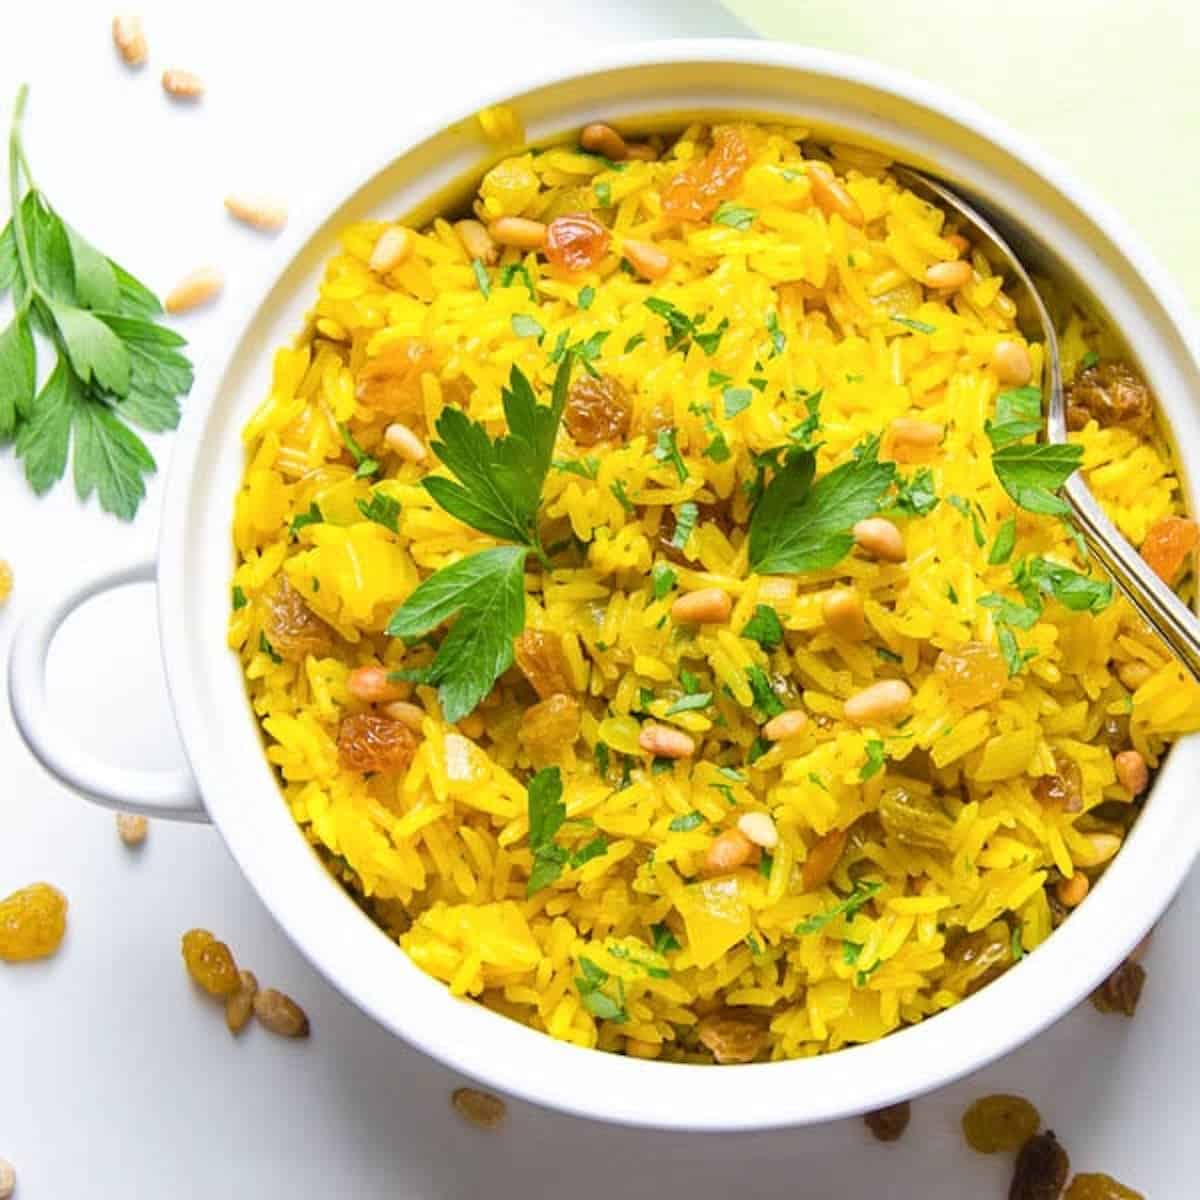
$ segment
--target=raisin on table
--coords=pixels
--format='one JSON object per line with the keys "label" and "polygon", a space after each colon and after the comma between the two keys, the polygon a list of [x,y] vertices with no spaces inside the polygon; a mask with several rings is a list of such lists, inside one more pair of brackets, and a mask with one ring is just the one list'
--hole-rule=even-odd
{"label": "raisin on table", "polygon": [[904,1101],[864,1115],[864,1122],[876,1139],[882,1142],[893,1142],[899,1139],[907,1129],[911,1116],[911,1102]]}
{"label": "raisin on table", "polygon": [[962,1117],[962,1128],[968,1144],[978,1152],[987,1154],[1017,1150],[1036,1134],[1041,1124],[1040,1115],[1034,1105],[1022,1097],[1008,1094],[995,1094],[979,1098],[967,1108]]}
{"label": "raisin on table", "polygon": [[194,928],[185,933],[181,940],[181,951],[190,977],[208,994],[218,997],[226,997],[236,992],[241,984],[241,978],[233,956],[228,946],[215,938],[210,931]]}
{"label": "raisin on table", "polygon": [[65,935],[68,901],[61,891],[47,883],[39,882],[18,890],[0,902],[0,960],[8,962],[30,961],[51,956],[57,951]]}
{"label": "raisin on table", "polygon": [[1131,1018],[1135,1013],[1146,978],[1146,971],[1140,964],[1132,959],[1126,959],[1092,994],[1091,999],[1095,1008],[1102,1013],[1120,1013]]}
{"label": "raisin on table", "polygon": [[1077,1174],[1068,1187],[1063,1200],[1145,1200],[1143,1194],[1125,1186],[1106,1174],[1094,1173]]}
{"label": "raisin on table", "polygon": [[1069,1157],[1052,1132],[1048,1131],[1029,1138],[1018,1153],[1008,1200],[1059,1200],[1070,1170]]}

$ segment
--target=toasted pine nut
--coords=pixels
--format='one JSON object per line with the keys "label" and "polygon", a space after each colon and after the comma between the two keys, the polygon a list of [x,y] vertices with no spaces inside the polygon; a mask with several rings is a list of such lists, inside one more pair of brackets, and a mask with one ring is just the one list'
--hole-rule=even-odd
{"label": "toasted pine nut", "polygon": [[176,314],[186,312],[210,302],[216,297],[223,287],[223,276],[216,268],[206,267],[193,272],[187,276],[168,292],[164,299],[164,307],[168,313]]}
{"label": "toasted pine nut", "polygon": [[580,136],[580,144],[587,151],[601,155],[612,161],[623,161],[627,155],[627,148],[625,140],[618,131],[603,123],[592,123],[583,129]]}
{"label": "toasted pine nut", "polygon": [[1117,671],[1118,676],[1124,686],[1134,693],[1143,686],[1151,677],[1154,673],[1153,669],[1147,664],[1139,660],[1133,660],[1121,665]]}
{"label": "toasted pine nut", "polygon": [[414,238],[412,232],[406,228],[393,226],[384,231],[376,242],[368,261],[369,268],[376,273],[385,274],[401,264],[412,254],[414,247]]}
{"label": "toasted pine nut", "polygon": [[891,445],[894,454],[908,454],[925,452],[937,446],[941,441],[944,434],[944,425],[915,418],[897,418],[892,421],[889,427]]}
{"label": "toasted pine nut", "polygon": [[677,759],[691,757],[695,751],[695,742],[690,736],[679,730],[655,724],[646,724],[640,731],[638,740],[640,748],[656,757]]}
{"label": "toasted pine nut", "polygon": [[845,701],[843,710],[846,719],[857,725],[876,724],[893,720],[909,707],[912,697],[912,691],[908,684],[900,680],[884,680],[868,687]]}
{"label": "toasted pine nut", "polygon": [[8,1160],[0,1158],[0,1200],[9,1200],[15,1191],[16,1181],[15,1171],[12,1165]]}
{"label": "toasted pine nut", "polygon": [[857,522],[853,527],[852,531],[855,541],[859,547],[874,558],[889,562],[901,562],[905,560],[905,550],[903,538],[898,527],[886,518],[876,517]]}
{"label": "toasted pine nut", "polygon": [[1117,753],[1114,759],[1114,767],[1118,782],[1135,797],[1145,791],[1149,781],[1149,771],[1145,760],[1141,753],[1133,749]]}
{"label": "toasted pine nut", "polygon": [[387,716],[405,725],[416,732],[421,732],[426,713],[420,706],[408,701],[398,700],[385,704],[382,708],[382,712]]}
{"label": "toasted pine nut", "polygon": [[653,162],[658,160],[659,152],[654,146],[646,143],[627,143],[626,150],[626,157],[630,159]]}
{"label": "toasted pine nut", "polygon": [[389,673],[386,668],[375,666],[362,666],[352,670],[347,674],[346,684],[348,692],[358,700],[369,703],[375,703],[396,700],[402,694],[398,685],[391,682],[388,677]]}
{"label": "toasted pine nut", "polygon": [[245,1028],[253,1012],[253,1003],[258,990],[258,984],[255,975],[247,970],[239,970],[239,988],[225,998],[225,1016],[227,1027],[235,1036]]}
{"label": "toasted pine nut", "polygon": [[473,260],[478,260],[485,265],[493,265],[497,260],[499,253],[498,248],[487,228],[480,221],[466,218],[455,223],[454,227],[469,258]]}
{"label": "toasted pine nut", "polygon": [[973,272],[969,262],[960,259],[935,263],[925,271],[924,282],[928,288],[949,291],[958,289],[970,282]]}
{"label": "toasted pine nut", "polygon": [[865,223],[865,217],[860,207],[827,165],[811,162],[806,164],[806,173],[811,185],[813,198],[818,207],[828,216],[839,215],[850,225],[862,227]]}
{"label": "toasted pine nut", "polygon": [[494,1129],[502,1123],[506,1115],[506,1106],[503,1100],[491,1094],[476,1089],[463,1087],[452,1092],[451,1101],[456,1111],[466,1120],[482,1129]]}
{"label": "toasted pine nut", "polygon": [[755,852],[755,846],[738,827],[721,833],[710,844],[706,853],[703,868],[706,873],[717,874],[729,872],[747,863]]}
{"label": "toasted pine nut", "polygon": [[263,197],[238,193],[227,196],[224,202],[226,210],[239,221],[261,231],[276,231],[283,228],[287,221],[287,209],[281,205]]}
{"label": "toasted pine nut", "polygon": [[784,741],[797,736],[808,724],[808,715],[801,710],[795,709],[777,715],[767,722],[762,728],[762,734],[765,739],[772,742]]}
{"label": "toasted pine nut", "polygon": [[671,611],[672,619],[678,623],[714,623],[726,621],[731,614],[733,603],[729,594],[719,588],[706,588],[683,595],[673,603]]}
{"label": "toasted pine nut", "polygon": [[956,233],[944,235],[943,240],[954,248],[960,256],[965,256],[970,248],[970,243],[963,235]]}
{"label": "toasted pine nut", "polygon": [[1122,839],[1114,834],[1102,832],[1084,834],[1084,838],[1090,848],[1084,852],[1077,851],[1073,854],[1077,864],[1086,867],[1098,866],[1110,860],[1122,846]]}
{"label": "toasted pine nut", "polygon": [[649,242],[632,239],[626,239],[623,244],[623,255],[643,279],[654,281],[663,278],[669,271],[672,264],[671,258],[665,251]]}
{"label": "toasted pine nut", "polygon": [[661,1044],[628,1037],[625,1044],[625,1051],[628,1056],[646,1060],[656,1059],[661,1055],[662,1049]]}
{"label": "toasted pine nut", "polygon": [[306,1014],[291,998],[273,988],[257,991],[253,1000],[253,1010],[260,1023],[271,1032],[286,1038],[304,1038],[309,1036],[310,1026]]}
{"label": "toasted pine nut", "polygon": [[133,67],[142,65],[147,58],[148,48],[141,17],[134,14],[119,14],[112,19],[112,34],[114,43],[126,65]]}
{"label": "toasted pine nut", "polygon": [[544,247],[547,239],[547,225],[541,222],[518,217],[505,216],[496,219],[488,226],[488,232],[495,242],[520,249],[537,250]]}
{"label": "toasted pine nut", "polygon": [[1032,363],[1028,351],[1024,345],[1012,339],[1002,339],[996,343],[992,351],[990,364],[1002,386],[1020,387],[1028,384],[1032,375]]}
{"label": "toasted pine nut", "polygon": [[117,813],[116,818],[116,826],[121,841],[126,845],[132,847],[140,845],[145,841],[148,831],[148,821],[146,817],[141,815],[125,813]]}
{"label": "toasted pine nut", "polygon": [[177,69],[167,69],[162,76],[161,83],[164,91],[176,99],[192,100],[201,98],[205,91],[205,85],[198,75],[188,71]]}
{"label": "toasted pine nut", "polygon": [[1058,881],[1055,889],[1057,897],[1064,906],[1071,908],[1078,906],[1088,894],[1090,887],[1088,877],[1077,870],[1069,879],[1065,878]]}
{"label": "toasted pine nut", "polygon": [[426,447],[419,437],[407,426],[401,423],[393,423],[386,427],[384,434],[384,442],[388,448],[409,462],[420,463],[427,457]]}
{"label": "toasted pine nut", "polygon": [[757,811],[742,814],[738,819],[737,828],[753,844],[766,849],[771,849],[778,845],[779,839],[778,830],[773,819],[768,813]]}
{"label": "toasted pine nut", "polygon": [[851,588],[836,588],[827,593],[822,602],[822,612],[826,624],[834,634],[850,641],[863,641],[869,632],[865,617],[863,600],[857,591]]}

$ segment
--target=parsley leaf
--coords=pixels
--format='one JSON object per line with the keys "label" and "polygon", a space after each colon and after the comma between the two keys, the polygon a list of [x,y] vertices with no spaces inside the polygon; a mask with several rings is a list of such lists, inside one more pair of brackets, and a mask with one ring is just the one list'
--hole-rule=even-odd
{"label": "parsley leaf", "polygon": [[512,330],[518,337],[530,337],[535,338],[540,342],[544,336],[545,331],[541,324],[532,316],[528,314],[513,314],[510,322]]}
{"label": "parsley leaf", "polygon": [[1008,562],[1015,548],[1016,534],[1016,521],[1015,516],[1010,516],[1001,525],[988,556],[988,562],[992,565],[1000,565]]}
{"label": "parsley leaf", "polygon": [[613,998],[605,992],[601,990],[610,978],[609,973],[582,956],[579,961],[582,974],[574,980],[585,1008],[594,1016],[600,1019],[611,1020],[615,1023],[623,1023],[628,1019],[624,1004],[624,992],[621,980],[617,979],[618,1000]]}
{"label": "parsley leaf", "polygon": [[933,334],[937,332],[936,327],[926,322],[905,317],[900,315],[892,314],[890,319],[895,322],[911,330],[925,334]]}
{"label": "parsley leaf", "polygon": [[313,500],[307,512],[299,514],[293,518],[289,526],[289,534],[294,538],[300,530],[310,525],[324,523],[324,517],[317,503]]}
{"label": "parsley leaf", "polygon": [[899,513],[909,516],[924,516],[934,510],[939,502],[934,486],[932,471],[928,468],[921,468],[909,479],[898,478],[896,496],[889,506]]}
{"label": "parsley leaf", "polygon": [[554,460],[551,464],[552,468],[559,472],[576,475],[581,478],[594,481],[597,477],[600,464],[598,459],[594,456],[585,456],[577,459],[565,460]]}
{"label": "parsley leaf", "polygon": [[1100,355],[1094,351],[1088,350],[1081,358],[1079,362],[1079,370],[1083,371],[1095,366],[1100,362]]}
{"label": "parsley leaf", "polygon": [[624,511],[628,514],[632,514],[636,511],[633,503],[629,498],[626,490],[624,481],[619,479],[610,484],[610,490],[621,506]]}
{"label": "parsley leaf", "polygon": [[836,565],[854,545],[850,531],[854,524],[875,514],[882,497],[895,479],[895,464],[876,460],[877,444],[857,458],[833,469],[814,485],[815,455],[809,450],[794,451],[766,487],[751,516],[749,532],[749,552],[751,569],[760,574],[788,573],[820,569]]}
{"label": "parsley leaf", "polygon": [[699,507],[693,502],[689,501],[681,504],[676,512],[676,526],[670,542],[672,547],[681,550],[685,549],[699,517]]}
{"label": "parsley leaf", "polygon": [[356,500],[356,505],[361,514],[368,520],[380,525],[394,533],[399,534],[398,520],[401,509],[400,503],[392,497],[375,490],[368,501],[360,499]]}
{"label": "parsley leaf", "polygon": [[440,570],[420,584],[393,616],[386,630],[390,637],[419,638],[456,615],[457,619],[443,639],[426,674],[427,682],[438,687],[439,699],[447,722],[454,723],[473,711],[513,661],[513,640],[523,630],[525,613],[524,566],[529,549],[523,546],[502,546],[478,552]]}
{"label": "parsley leaf", "polygon": [[566,806],[562,799],[563,787],[561,772],[558,767],[541,768],[527,784],[527,808],[530,846],[534,859],[525,894],[529,897],[556,880],[565,866],[577,868],[607,852],[608,840],[599,834],[577,849],[569,851],[554,841],[566,821]]}
{"label": "parsley leaf", "polygon": [[368,478],[378,473],[381,469],[380,462],[366,454],[351,433],[348,426],[343,423],[338,426],[343,443],[356,463],[355,478]]}
{"label": "parsley leaf", "polygon": [[1010,678],[1018,674],[1023,667],[1028,661],[1037,656],[1037,650],[1027,650],[1022,652],[1016,639],[1010,628],[1006,625],[999,628],[998,633],[998,640],[1002,655]]}
{"label": "parsley leaf", "polygon": [[677,574],[671,567],[661,563],[656,563],[652,569],[651,574],[654,600],[661,600],[669,593],[676,584]]}
{"label": "parsley leaf", "polygon": [[733,417],[747,408],[753,400],[753,392],[747,388],[732,388],[726,387],[722,394],[724,416],[728,419]]}
{"label": "parsley leaf", "polygon": [[1018,584],[1028,579],[1044,594],[1051,596],[1071,611],[1099,613],[1110,605],[1114,595],[1113,584],[1109,581],[1098,580],[1079,573],[1067,566],[1044,558],[1034,558],[1016,570]]}
{"label": "parsley leaf", "polygon": [[753,705],[768,720],[784,712],[785,706],[774,691],[766,675],[760,667],[753,666],[746,669],[746,674],[753,697]]}
{"label": "parsley leaf", "polygon": [[1004,489],[1019,507],[1038,514],[1060,516],[1069,515],[1070,507],[1055,493],[1081,464],[1083,447],[1075,444],[1015,443],[997,450],[992,457],[993,471]]}
{"label": "parsley leaf", "polygon": [[823,929],[832,921],[840,916],[851,918],[875,895],[883,888],[883,882],[858,880],[850,895],[824,912],[808,918],[795,926],[795,933],[802,936],[817,932]]}
{"label": "parsley leaf", "polygon": [[772,348],[772,356],[782,354],[787,344],[787,339],[779,324],[778,315],[774,309],[767,313],[766,328],[771,336]]}
{"label": "parsley leaf", "polygon": [[588,285],[580,290],[577,299],[577,307],[581,310],[586,310],[590,308],[594,300],[596,294],[595,287]]}
{"label": "parsley leaf", "polygon": [[277,665],[281,664],[283,660],[266,637],[265,633],[260,632],[259,639],[259,649],[269,657],[273,663]]}
{"label": "parsley leaf", "polygon": [[712,218],[714,223],[728,226],[740,231],[748,231],[752,226],[758,214],[756,210],[726,200],[720,204]]}
{"label": "parsley leaf", "polygon": [[677,446],[677,431],[673,426],[659,430],[653,456],[659,462],[671,462],[681,483],[689,479],[689,471]]}
{"label": "parsley leaf", "polygon": [[670,822],[668,827],[671,832],[689,832],[694,830],[704,823],[704,818],[698,811],[692,811],[684,815],[673,818]]}
{"label": "parsley leaf", "polygon": [[976,545],[981,548],[986,544],[986,538],[977,512],[963,497],[956,495],[947,496],[947,502],[960,513],[971,521],[973,535]]}
{"label": "parsley leaf", "polygon": [[689,711],[701,710],[710,706],[713,698],[711,692],[696,692],[679,697],[666,711],[665,715],[670,716]]}
{"label": "parsley leaf", "polygon": [[772,650],[782,643],[784,636],[784,629],[776,611],[773,607],[763,604],[758,604],[749,620],[741,631],[741,637],[757,642],[764,650]]}
{"label": "parsley leaf", "polygon": [[866,758],[859,772],[859,780],[864,781],[868,780],[881,771],[885,765],[885,747],[883,742],[877,739],[869,739],[865,745]]}
{"label": "parsley leaf", "polygon": [[1024,630],[1028,630],[1036,624],[1041,615],[1040,606],[1022,606],[996,593],[990,593],[979,598],[979,605],[994,611],[996,623]]}
{"label": "parsley leaf", "polygon": [[1042,397],[1040,389],[1030,386],[1001,392],[997,398],[995,422],[985,421],[985,430],[994,449],[998,450],[1039,432],[1042,427]]}
{"label": "parsley leaf", "polygon": [[519,277],[526,288],[533,303],[537,303],[538,299],[535,287],[527,269],[522,263],[510,263],[503,267],[500,274],[500,287],[513,287],[513,281]]}
{"label": "parsley leaf", "polygon": [[662,955],[681,948],[680,944],[666,923],[660,922],[651,926],[651,931],[654,937],[653,948],[656,954]]}
{"label": "parsley leaf", "polygon": [[246,607],[248,603],[244,590],[239,586],[235,585],[232,589],[231,598],[233,611],[238,611]]}
{"label": "parsley leaf", "polygon": [[473,259],[471,263],[471,268],[479,290],[485,299],[490,296],[491,288],[491,282],[487,271],[481,260],[477,259]]}

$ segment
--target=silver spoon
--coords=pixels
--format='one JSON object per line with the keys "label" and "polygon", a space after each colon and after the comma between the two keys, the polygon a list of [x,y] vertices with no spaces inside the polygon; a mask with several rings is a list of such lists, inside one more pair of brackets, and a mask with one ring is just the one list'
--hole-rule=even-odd
{"label": "silver spoon", "polygon": [[[1109,520],[1088,489],[1079,471],[1068,479],[1062,491],[1089,551],[1184,667],[1200,682],[1200,620],[1148,566],[1140,555]],[[1057,337],[1045,303],[1016,254],[988,220],[960,196],[937,181],[913,169],[897,165],[892,170],[907,188],[941,209],[957,213],[973,236],[974,241],[996,269],[1015,282],[1018,327],[1029,340],[1040,340],[1045,348],[1045,373],[1049,403],[1046,419],[1047,439],[1053,443],[1067,443],[1065,402]]]}

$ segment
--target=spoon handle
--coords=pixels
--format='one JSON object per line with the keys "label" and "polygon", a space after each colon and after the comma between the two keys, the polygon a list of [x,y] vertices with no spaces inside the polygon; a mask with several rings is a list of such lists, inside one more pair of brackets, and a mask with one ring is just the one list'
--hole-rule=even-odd
{"label": "spoon handle", "polygon": [[1194,678],[1200,681],[1200,620],[1159,577],[1151,571],[1138,553],[1111,523],[1077,474],[1069,480],[1064,490],[1089,551],[1111,577],[1129,601]]}

